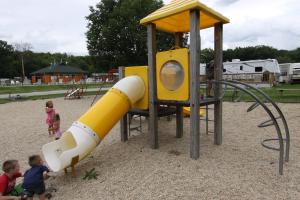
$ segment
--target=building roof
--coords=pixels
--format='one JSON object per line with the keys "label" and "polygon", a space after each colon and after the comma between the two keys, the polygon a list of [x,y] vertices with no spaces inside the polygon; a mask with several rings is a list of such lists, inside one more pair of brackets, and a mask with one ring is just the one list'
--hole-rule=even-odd
{"label": "building roof", "polygon": [[152,13],[147,16],[140,21],[140,24],[145,25],[152,23],[156,24],[156,28],[163,31],[175,33],[176,32],[189,32],[190,27],[189,10],[200,10],[200,29],[204,29],[207,28],[212,27],[217,23],[221,23],[225,24],[230,22],[230,20],[214,10],[199,2],[199,0],[173,0],[172,2],[164,6]]}
{"label": "building roof", "polygon": [[229,61],[224,62],[223,64],[239,64],[254,63],[260,63],[262,62],[275,63],[275,64],[279,62],[275,59],[264,59],[250,60],[242,61],[238,59],[233,59],[231,62]]}
{"label": "building roof", "polygon": [[47,67],[41,69],[31,73],[31,75],[35,75],[52,74],[85,74],[89,73],[79,68],[74,67],[66,65],[58,64],[55,65],[51,65]]}

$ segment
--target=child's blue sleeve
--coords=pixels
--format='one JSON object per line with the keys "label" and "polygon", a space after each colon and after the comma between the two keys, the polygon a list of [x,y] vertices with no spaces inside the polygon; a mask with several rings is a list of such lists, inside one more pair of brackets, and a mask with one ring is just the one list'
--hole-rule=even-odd
{"label": "child's blue sleeve", "polygon": [[42,167],[42,171],[45,172],[45,171],[49,172],[51,170],[47,169],[49,168],[43,165]]}

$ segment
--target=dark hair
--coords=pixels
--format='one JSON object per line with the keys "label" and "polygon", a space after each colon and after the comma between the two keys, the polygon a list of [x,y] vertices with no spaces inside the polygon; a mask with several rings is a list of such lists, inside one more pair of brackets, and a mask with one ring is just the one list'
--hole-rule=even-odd
{"label": "dark hair", "polygon": [[60,120],[60,116],[57,112],[54,117],[54,121],[59,121]]}
{"label": "dark hair", "polygon": [[41,158],[39,155],[33,155],[29,157],[29,159],[28,163],[31,167],[35,165],[39,165]]}
{"label": "dark hair", "polygon": [[2,166],[2,170],[6,173],[8,173],[13,170],[14,170],[16,166],[17,165],[15,164],[19,162],[16,160],[8,160],[4,162]]}
{"label": "dark hair", "polygon": [[53,104],[53,102],[51,101],[47,101],[46,103],[46,107],[50,107],[50,104],[54,105]]}

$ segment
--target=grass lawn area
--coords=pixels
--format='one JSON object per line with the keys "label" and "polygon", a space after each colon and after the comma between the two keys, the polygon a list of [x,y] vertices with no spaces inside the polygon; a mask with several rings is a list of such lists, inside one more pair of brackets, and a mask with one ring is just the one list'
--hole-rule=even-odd
{"label": "grass lawn area", "polygon": [[[6,94],[13,93],[11,94],[18,93],[23,93],[38,92],[43,91],[62,90],[66,90],[72,87],[72,86],[79,87],[80,85],[75,84],[73,85],[46,85],[32,86],[34,85],[26,86],[0,86],[0,94]],[[95,83],[91,84],[86,84],[87,88],[98,88],[101,86],[106,87],[110,87],[113,85],[110,83],[104,83],[106,84],[101,83],[93,84]]]}
{"label": "grass lawn area", "polygon": [[[270,88],[262,88],[262,90],[272,98],[275,102],[288,103],[300,103],[300,84],[292,84],[294,85],[288,84],[283,84]],[[224,100],[226,101],[232,101],[232,99],[233,91],[229,91],[225,93]],[[252,97],[251,97],[247,94],[243,94],[241,98],[241,101],[253,101]],[[281,89],[290,89],[292,90],[287,90],[285,91],[281,94],[279,90]],[[253,93],[255,94],[259,96],[257,93]],[[241,92],[238,93],[241,94]]]}
{"label": "grass lawn area", "polygon": [[[300,103],[300,88],[300,84],[293,84],[295,85],[287,84],[282,84],[284,85],[279,85],[275,87],[269,88],[263,88],[262,90],[270,96],[275,102],[288,103]],[[9,93],[6,91],[14,91],[15,93],[30,92],[37,91],[41,91],[58,90],[67,89],[71,87],[71,85],[51,85],[49,86],[32,86],[4,87],[0,87],[0,94],[4,94]],[[29,97],[25,97],[17,101],[31,100],[44,99],[48,99],[60,97],[64,97],[64,94],[54,94],[50,95],[36,96]],[[224,101],[232,101],[233,91],[231,90],[225,93],[224,97]],[[239,101],[255,101],[249,95],[243,94]],[[88,84],[88,88],[95,88],[100,87],[101,84]],[[0,99],[0,104],[11,102],[15,102],[5,99]],[[281,96],[279,89],[295,89],[299,91],[288,90],[283,92]],[[88,92],[84,95],[94,95],[98,92]],[[113,84],[105,84],[104,87],[111,87]],[[201,94],[205,93],[203,89],[201,89]],[[103,91],[102,94],[103,94],[107,91]],[[238,94],[241,94],[240,90]],[[255,94],[259,96],[256,92]]]}

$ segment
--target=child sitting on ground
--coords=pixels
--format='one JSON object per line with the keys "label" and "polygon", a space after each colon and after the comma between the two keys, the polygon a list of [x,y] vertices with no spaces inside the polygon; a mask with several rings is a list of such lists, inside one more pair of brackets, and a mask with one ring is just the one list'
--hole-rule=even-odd
{"label": "child sitting on ground", "polygon": [[46,107],[45,110],[47,114],[47,117],[46,122],[48,126],[48,131],[50,137],[53,133],[51,130],[51,129],[53,126],[54,119],[55,113],[55,109],[53,107],[53,102],[51,101],[47,101],[46,103]]}
{"label": "child sitting on ground", "polygon": [[59,114],[55,114],[53,125],[53,127],[49,129],[53,132],[53,133],[55,137],[55,140],[57,140],[61,137],[62,133],[60,130],[60,118]]}
{"label": "child sitting on ground", "polygon": [[38,155],[34,155],[29,157],[29,164],[31,168],[25,172],[24,177],[23,187],[28,197],[29,197],[28,200],[32,200],[34,195],[35,194],[39,195],[39,199],[42,200],[47,200],[45,190],[46,192],[44,180],[50,177],[48,175],[49,169],[45,166],[43,165],[43,161],[41,157]]}
{"label": "child sitting on ground", "polygon": [[9,200],[20,199],[20,197],[18,197],[23,191],[21,185],[19,185],[15,186],[16,182],[16,178],[21,177],[22,175],[20,172],[20,168],[19,164],[17,160],[8,160],[4,162],[2,166],[2,169],[4,172],[5,173],[0,176],[0,199],[3,200]]}

